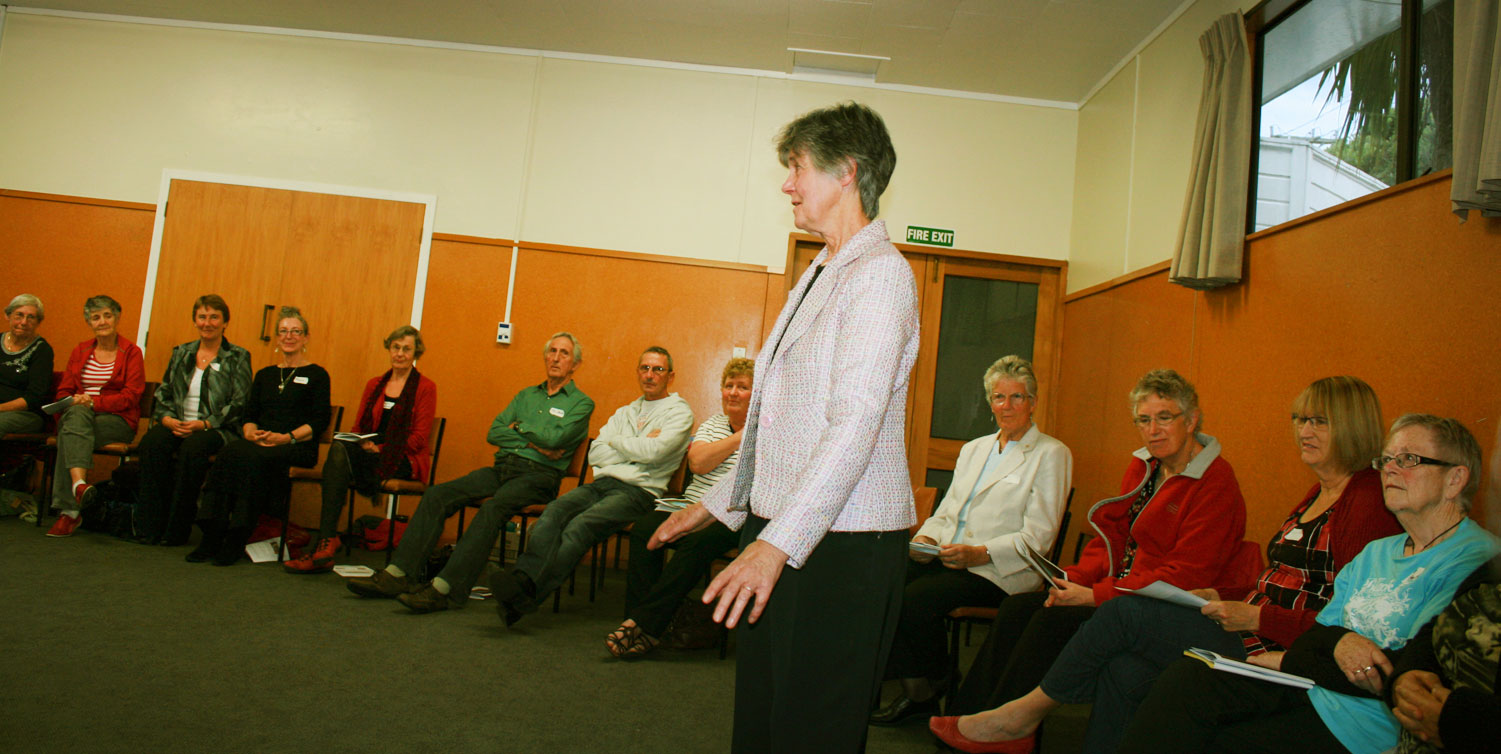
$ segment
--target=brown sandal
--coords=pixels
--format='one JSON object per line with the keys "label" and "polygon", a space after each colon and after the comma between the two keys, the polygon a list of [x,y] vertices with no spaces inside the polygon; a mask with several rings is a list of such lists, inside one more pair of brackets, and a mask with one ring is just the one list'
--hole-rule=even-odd
{"label": "brown sandal", "polygon": [[660,644],[659,640],[644,633],[638,625],[622,625],[606,637],[606,646],[611,655],[621,660],[637,660],[651,652]]}

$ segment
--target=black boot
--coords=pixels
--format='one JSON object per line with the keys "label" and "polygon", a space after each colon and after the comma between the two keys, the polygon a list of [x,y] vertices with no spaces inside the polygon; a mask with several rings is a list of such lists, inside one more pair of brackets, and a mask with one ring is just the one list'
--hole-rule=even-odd
{"label": "black boot", "polygon": [[223,522],[215,519],[202,519],[198,523],[203,533],[201,541],[197,548],[185,555],[185,561],[195,563],[208,561],[216,555],[222,546],[225,535],[225,526]]}
{"label": "black boot", "polygon": [[222,543],[218,551],[213,557],[213,564],[217,566],[232,566],[245,556],[245,549],[249,535],[251,531],[248,527],[235,527],[227,530]]}

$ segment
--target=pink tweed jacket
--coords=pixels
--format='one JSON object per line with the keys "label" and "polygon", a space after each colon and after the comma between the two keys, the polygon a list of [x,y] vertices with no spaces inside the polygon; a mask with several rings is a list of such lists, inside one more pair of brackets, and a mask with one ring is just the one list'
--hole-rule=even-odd
{"label": "pink tweed jacket", "polygon": [[[743,525],[748,511],[770,521],[758,537],[788,554],[791,567],[800,568],[827,532],[900,531],[916,523],[905,451],[904,426],[908,383],[920,342],[916,289],[910,266],[889,241],[884,222],[876,221],[857,232],[831,260],[826,246],[795,286],[757,361],[755,385],[737,468],[704,496],[704,505],[733,530]],[[826,266],[813,283],[813,270],[822,263]]]}

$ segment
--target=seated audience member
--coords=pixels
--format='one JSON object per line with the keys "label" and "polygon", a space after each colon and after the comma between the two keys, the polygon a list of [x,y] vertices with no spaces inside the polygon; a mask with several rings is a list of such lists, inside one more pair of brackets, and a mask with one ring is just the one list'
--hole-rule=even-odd
{"label": "seated audience member", "polygon": [[538,602],[560,586],[592,546],[653,508],[655,499],[663,495],[685,452],[693,421],[692,410],[684,399],[667,391],[674,378],[671,356],[664,348],[652,346],[641,355],[636,372],[642,396],[617,410],[603,428],[588,452],[595,479],[550,502],[529,533],[526,550],[511,570],[496,572],[490,580],[498,611],[508,626],[535,610]]}
{"label": "seated audience member", "polygon": [[1317,685],[1307,691],[1217,671],[1193,660],[1181,659],[1168,667],[1146,697],[1122,737],[1121,752],[1268,751],[1377,753],[1397,746],[1401,726],[1380,698],[1394,671],[1391,657],[1452,600],[1460,583],[1480,565],[1501,552],[1501,542],[1466,516],[1479,481],[1480,449],[1473,436],[1456,420],[1411,413],[1394,422],[1376,466],[1380,470],[1386,507],[1395,514],[1405,533],[1372,542],[1337,575],[1333,596],[1310,628],[1285,652],[1269,652],[1250,659],[1254,663],[1313,679]]}
{"label": "seated audience member", "polygon": [[[678,541],[669,561],[665,549],[648,549],[649,537],[671,512],[652,510],[633,522],[623,623],[605,639],[608,652],[622,659],[638,659],[656,648],[684,597],[702,580],[712,561],[738,545],[739,534],[717,522]],[[724,368],[721,381],[722,412],[702,422],[687,450],[689,469],[694,475],[682,496],[697,503],[705,492],[732,470],[737,460],[754,381],[754,362],[746,358],[733,358]]]}
{"label": "seated audience member", "polygon": [[1313,382],[1292,404],[1292,433],[1299,456],[1318,479],[1273,537],[1267,551],[1270,563],[1251,590],[1195,590],[1211,602],[1197,610],[1146,597],[1126,596],[1105,602],[1069,641],[1037,688],[1020,698],[978,715],[934,722],[934,728],[948,730],[944,740],[963,751],[989,750],[998,742],[1019,741],[1012,750],[1030,749],[1029,739],[1048,712],[1064,703],[1093,703],[1083,750],[1103,754],[1115,751],[1121,733],[1155,678],[1190,647],[1210,649],[1235,660],[1285,648],[1313,624],[1314,618],[1333,593],[1335,575],[1370,541],[1400,532],[1398,521],[1384,506],[1379,475],[1369,464],[1381,449],[1381,410],[1376,395],[1366,383],[1354,377],[1330,377]]}
{"label": "seated audience member", "polygon": [[156,423],[142,436],[140,490],[134,525],[138,543],[180,546],[188,542],[203,482],[214,454],[237,435],[252,382],[249,352],[223,337],[230,318],[229,306],[219,295],[208,294],[195,299],[191,314],[200,338],[174,347],[154,399],[153,418]]}
{"label": "seated audience member", "polygon": [[352,430],[356,434],[377,436],[357,442],[335,439],[330,445],[321,476],[322,505],[318,537],[311,548],[299,558],[284,562],[284,569],[297,575],[331,571],[341,542],[336,533],[351,487],[376,501],[381,483],[388,479],[426,480],[430,466],[429,443],[436,410],[437,389],[435,383],[417,370],[414,363],[426,352],[419,330],[403,324],[384,339],[391,366],[385,373],[370,379],[364,389]]}
{"label": "seated audience member", "polygon": [[134,439],[140,416],[140,399],[145,387],[142,352],[135,344],[117,333],[121,306],[108,295],[90,297],[84,304],[84,318],[94,332],[94,337],[76,345],[70,356],[56,395],[57,401],[72,397],[72,404],[58,416],[57,445],[57,471],[54,475],[52,505],[60,510],[60,517],[46,535],[52,537],[72,536],[81,519],[81,509],[92,502],[93,490],[84,477],[92,467],[94,450],[109,443],[128,443]]}
{"label": "seated audience member", "polygon": [[279,311],[275,334],[280,363],[260,369],[255,375],[241,425],[241,437],[227,443],[217,454],[197,519],[204,535],[199,546],[185,557],[190,563],[211,560],[216,566],[230,566],[244,556],[246,541],[262,513],[289,490],[288,470],[292,465],[309,469],[318,463],[318,438],[331,422],[330,379],[325,369],[307,359],[306,348],[310,335],[309,323],[297,308],[284,306]]}
{"label": "seated audience member", "polygon": [[1093,504],[1086,519],[1102,535],[1088,543],[1081,557],[1048,591],[1009,596],[1003,601],[987,637],[949,709],[966,714],[998,706],[1034,688],[1075,631],[1104,603],[1121,595],[1116,587],[1136,589],[1160,580],[1184,589],[1207,587],[1226,588],[1252,583],[1260,569],[1259,548],[1248,544],[1243,552],[1245,505],[1235,476],[1214,438],[1198,432],[1201,417],[1195,388],[1172,370],[1156,370],[1142,377],[1130,393],[1131,416],[1145,445],[1134,453],[1121,483],[1121,494]]}
{"label": "seated audience member", "polygon": [[[423,613],[466,605],[471,588],[481,572],[502,526],[526,506],[547,502],[555,493],[576,449],[586,435],[595,403],[573,382],[572,375],[582,362],[582,349],[574,335],[561,331],[550,338],[543,349],[545,381],[522,389],[492,422],[486,441],[497,447],[493,465],[427,489],[395,551],[391,564],[369,578],[352,578],[345,583],[352,592],[365,597],[396,597],[413,612]],[[444,521],[469,503],[484,500],[441,573],[423,586],[422,569],[443,531]]]}
{"label": "seated audience member", "polygon": [[1070,451],[1058,440],[1041,432],[1032,420],[1038,385],[1030,362],[1017,356],[1006,356],[993,363],[984,374],[983,386],[999,432],[970,441],[960,451],[951,486],[936,512],[923,524],[912,541],[942,547],[937,556],[911,550],[900,618],[885,676],[902,680],[903,693],[871,717],[872,724],[892,725],[937,714],[939,700],[949,681],[943,618],[957,606],[998,606],[1007,595],[1038,591],[1043,585],[1017,551],[1018,540],[1036,552],[1047,553],[1055,541],[1071,483],[1072,459]]}
{"label": "seated audience member", "polygon": [[43,303],[33,294],[20,294],[12,299],[5,310],[9,326],[0,341],[0,434],[41,432],[45,425],[45,415],[40,409],[49,402],[54,358],[53,350],[47,340],[36,333],[44,317]]}

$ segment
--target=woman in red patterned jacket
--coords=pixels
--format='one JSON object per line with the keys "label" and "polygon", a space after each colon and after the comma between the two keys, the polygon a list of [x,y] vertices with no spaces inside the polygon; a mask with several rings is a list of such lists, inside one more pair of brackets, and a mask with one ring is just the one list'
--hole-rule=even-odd
{"label": "woman in red patterned jacket", "polygon": [[[1017,698],[1034,688],[1076,630],[1095,613],[1096,607],[1122,594],[1117,588],[1136,589],[1160,580],[1184,589],[1249,586],[1260,568],[1259,548],[1244,542],[1245,505],[1232,468],[1220,455],[1219,441],[1197,431],[1202,420],[1194,387],[1172,370],[1154,370],[1140,379],[1130,394],[1132,417],[1145,446],[1134,453],[1121,485],[1121,495],[1097,502],[1087,517],[1100,536],[1086,547],[1078,564],[1065,569],[1067,575],[1047,591],[1012,596],[1002,603],[978,656],[949,707],[950,712],[975,713]],[[952,726],[955,718],[934,718],[934,724]]]}
{"label": "woman in red patterned jacket", "polygon": [[1236,659],[1285,648],[1313,624],[1314,617],[1332,596],[1335,576],[1369,541],[1398,533],[1400,525],[1384,506],[1379,475],[1369,467],[1369,459],[1381,450],[1381,409],[1374,391],[1357,377],[1329,377],[1313,382],[1292,404],[1292,431],[1301,458],[1318,480],[1286,519],[1268,547],[1270,565],[1251,588],[1194,590],[1209,603],[1196,609],[1144,597],[1130,597],[1109,601],[1074,635],[1037,687],[997,708],[963,719],[954,718],[935,724],[950,731],[951,743],[964,751],[1024,751],[1042,718],[1062,703],[1093,703],[1084,749],[1091,752],[1114,752],[1121,734],[1144,695],[1164,668],[1190,647],[1205,648]]}

